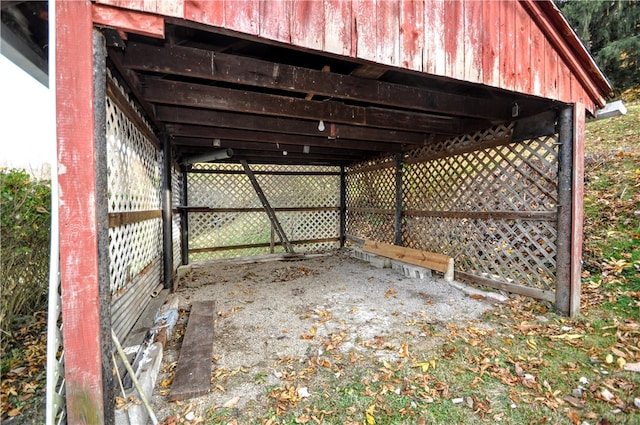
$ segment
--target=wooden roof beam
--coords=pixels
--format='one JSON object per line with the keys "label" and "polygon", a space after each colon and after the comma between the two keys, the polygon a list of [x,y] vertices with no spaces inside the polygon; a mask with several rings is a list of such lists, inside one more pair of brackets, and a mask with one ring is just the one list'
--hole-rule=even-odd
{"label": "wooden roof beam", "polygon": [[[276,63],[250,58],[179,46],[158,47],[139,43],[130,43],[124,56],[125,65],[132,69],[217,81],[296,92],[302,94],[311,93],[332,98],[344,99],[405,108],[426,112],[483,119],[505,121],[511,118],[510,104],[501,104],[484,99],[385,82],[335,73]],[[381,71],[381,68],[373,67],[359,69]]]}
{"label": "wooden roof beam", "polygon": [[315,137],[262,132],[256,131],[199,126],[176,124],[170,124],[166,125],[168,133],[176,137],[175,142],[177,144],[185,140],[178,137],[209,139],[211,141],[215,139],[244,141],[262,143],[275,143],[305,146],[324,147],[334,149],[355,149],[371,151],[388,152],[395,152],[407,150],[415,146],[398,143],[392,143],[370,142],[358,140],[338,139],[340,140],[331,140]]}
{"label": "wooden roof beam", "polygon": [[305,120],[223,111],[218,111],[162,105],[157,105],[156,114],[158,120],[169,123],[193,124],[229,128],[311,136],[329,139],[344,139],[399,143],[406,143],[412,145],[422,145],[436,139],[434,135],[413,132],[355,126],[325,122],[325,131],[318,131],[318,121]]}
{"label": "wooden roof beam", "polygon": [[148,78],[145,81],[144,99],[149,102],[231,111],[325,121],[355,125],[411,131],[455,135],[464,134],[473,129],[488,127],[491,124],[474,120],[465,120],[458,118],[379,108],[347,105],[332,101],[317,101],[197,84]]}

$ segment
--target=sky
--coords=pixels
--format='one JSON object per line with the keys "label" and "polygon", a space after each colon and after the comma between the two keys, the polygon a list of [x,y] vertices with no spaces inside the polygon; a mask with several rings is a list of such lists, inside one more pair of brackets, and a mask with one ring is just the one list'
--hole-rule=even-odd
{"label": "sky", "polygon": [[48,88],[44,86],[5,57],[0,54],[0,167],[24,168],[28,171],[40,169],[43,164],[51,164],[55,157],[55,114],[53,104],[53,99]]}

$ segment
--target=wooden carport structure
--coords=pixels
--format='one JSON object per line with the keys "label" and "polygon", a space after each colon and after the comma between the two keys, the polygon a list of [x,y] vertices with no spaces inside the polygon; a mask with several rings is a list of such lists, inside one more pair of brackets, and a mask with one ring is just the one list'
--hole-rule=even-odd
{"label": "wooden carport structure", "polygon": [[[564,314],[575,314],[579,308],[582,229],[584,117],[604,106],[612,88],[551,1],[382,1],[378,0],[272,1],[259,0],[179,1],[82,0],[56,3],[56,70],[60,212],[60,256],[67,416],[70,423],[113,423],[113,378],[111,372],[111,328],[127,333],[129,311],[143,305],[146,292],[161,280],[171,289],[177,258],[188,261],[187,216],[187,176],[195,170],[207,174],[238,174],[238,169],[190,167],[190,157],[215,152],[220,164],[234,163],[334,167],[335,171],[322,171],[340,181],[337,243],[343,245],[351,236],[373,238],[406,246],[445,251],[464,260],[458,278],[552,301]],[[144,258],[119,262],[136,238],[147,240]],[[532,285],[519,285],[509,274],[511,256],[532,281]],[[140,180],[127,179],[135,158],[140,161]],[[123,190],[144,187],[139,193],[118,195],[116,186]],[[537,287],[536,272],[548,279]],[[471,255],[482,259],[484,265],[476,265]],[[314,175],[307,169],[293,173]]]}

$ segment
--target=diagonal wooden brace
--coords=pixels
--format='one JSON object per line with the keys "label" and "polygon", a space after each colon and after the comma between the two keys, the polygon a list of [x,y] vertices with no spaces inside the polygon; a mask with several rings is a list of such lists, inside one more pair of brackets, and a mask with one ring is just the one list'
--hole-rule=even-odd
{"label": "diagonal wooden brace", "polygon": [[292,246],[275,214],[257,181],[254,174],[250,168],[246,160],[242,160],[240,161],[256,192],[279,238],[286,252],[290,254],[294,253]]}

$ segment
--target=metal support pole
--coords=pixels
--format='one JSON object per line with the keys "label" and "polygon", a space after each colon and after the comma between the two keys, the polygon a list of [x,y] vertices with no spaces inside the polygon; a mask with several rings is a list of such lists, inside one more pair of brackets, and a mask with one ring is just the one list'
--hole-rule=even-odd
{"label": "metal support pole", "polygon": [[395,218],[394,222],[395,238],[395,245],[402,246],[402,220],[403,198],[402,187],[403,183],[402,172],[403,163],[402,159],[403,155],[402,153],[397,153],[396,156],[395,190],[396,197],[395,202]]}
{"label": "metal support pole", "polygon": [[339,232],[340,246],[341,248],[345,246],[346,238],[346,179],[346,172],[345,167],[343,164],[340,168],[340,217]]}
{"label": "metal support pole", "polygon": [[172,157],[171,152],[171,142],[169,136],[165,133],[162,134],[163,154],[163,165],[162,206],[163,236],[163,253],[164,275],[164,287],[172,291],[176,289],[173,286],[173,251],[172,228],[172,201],[171,161]]}
{"label": "metal support pole", "polygon": [[94,91],[94,123],[95,157],[97,231],[98,275],[100,306],[100,333],[102,350],[102,372],[104,411],[104,424],[111,424],[115,423],[114,400],[114,382],[111,367],[112,350],[111,337],[111,300],[109,258],[108,209],[108,171],[106,131],[106,43],[102,32],[93,29],[93,69]]}
{"label": "metal support pole", "polygon": [[[188,234],[189,236],[188,215],[188,208],[184,208],[181,211],[181,261],[182,265],[189,265],[189,257],[188,253],[189,247],[189,241]],[[182,193],[181,206],[188,207],[188,173],[186,167],[182,167],[181,171],[182,185]]]}
{"label": "metal support pole", "polygon": [[556,272],[556,296],[555,301],[556,309],[564,314],[569,314],[570,310],[571,284],[571,251],[572,229],[572,170],[573,148],[573,108],[569,106],[559,111],[558,128],[558,141],[559,145],[558,160],[558,203]]}

